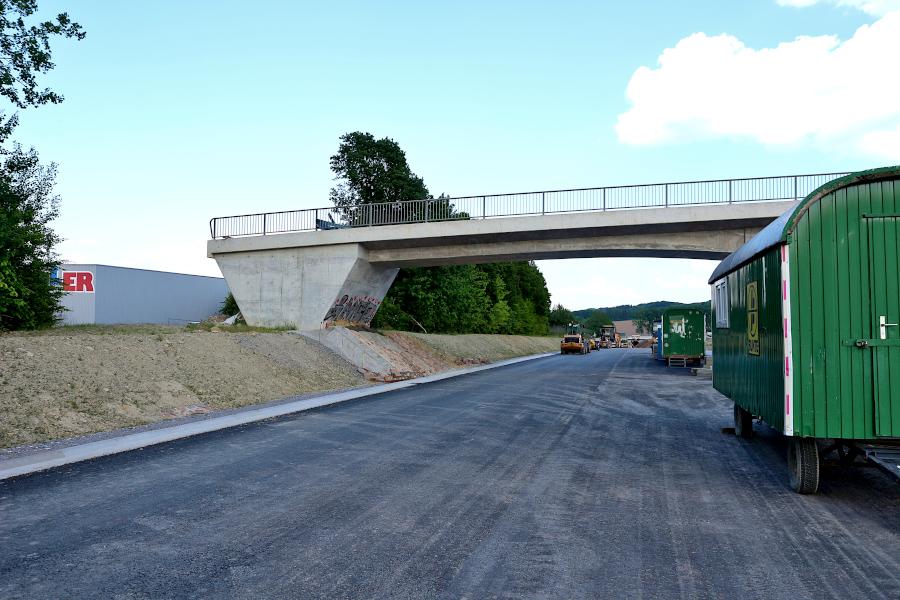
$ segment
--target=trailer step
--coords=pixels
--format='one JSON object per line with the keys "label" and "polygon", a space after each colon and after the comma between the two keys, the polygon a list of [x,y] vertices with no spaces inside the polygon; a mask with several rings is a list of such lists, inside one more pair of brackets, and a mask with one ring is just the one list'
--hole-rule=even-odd
{"label": "trailer step", "polygon": [[863,447],[867,460],[878,466],[883,470],[900,479],[900,447],[894,446],[887,447],[885,446],[878,446],[868,445]]}
{"label": "trailer step", "polygon": [[687,359],[683,357],[670,357],[668,360],[668,367],[680,367],[684,368],[688,366],[687,363]]}

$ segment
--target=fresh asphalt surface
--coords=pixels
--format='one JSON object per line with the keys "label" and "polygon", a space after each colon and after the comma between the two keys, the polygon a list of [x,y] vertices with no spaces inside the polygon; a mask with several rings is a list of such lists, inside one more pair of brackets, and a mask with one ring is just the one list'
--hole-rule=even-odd
{"label": "fresh asphalt surface", "polygon": [[157,598],[180,597],[304,598],[839,598],[900,598],[900,484],[873,468],[827,468],[819,496],[798,496],[787,487],[783,440],[760,424],[757,439],[745,443],[719,430],[731,424],[731,405],[704,381],[651,361],[646,350],[604,350],[587,355],[554,356],[420,386],[314,411],[0,482],[0,598]]}

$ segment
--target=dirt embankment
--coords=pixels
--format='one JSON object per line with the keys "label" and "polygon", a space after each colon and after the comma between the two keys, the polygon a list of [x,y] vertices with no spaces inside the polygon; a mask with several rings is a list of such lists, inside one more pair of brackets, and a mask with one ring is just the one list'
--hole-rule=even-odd
{"label": "dirt embankment", "polygon": [[[293,333],[187,331],[178,327],[150,326],[59,328],[43,332],[0,335],[0,449],[156,422],[164,420],[251,405],[299,394],[365,385],[368,379],[354,366],[318,344]],[[351,343],[368,346],[384,360],[392,377],[399,379],[558,349],[557,338],[481,335],[430,335],[400,332],[353,332]]]}
{"label": "dirt embankment", "polygon": [[527,355],[559,351],[560,341],[558,337],[549,337],[475,334],[456,335],[427,334],[406,332],[395,334],[415,339],[428,347],[435,353],[451,361],[457,365],[478,364],[487,363]]}
{"label": "dirt embankment", "polygon": [[352,364],[371,381],[394,381],[412,378],[469,365],[483,364],[514,357],[556,351],[560,348],[558,338],[474,334],[454,335],[426,334],[392,331],[355,330],[339,327],[302,334],[322,344]]}
{"label": "dirt embankment", "polygon": [[155,422],[165,419],[254,404],[296,394],[362,385],[366,380],[349,364],[301,337],[285,333],[213,333],[202,331],[188,333],[178,327],[136,328],[117,328],[115,334],[64,328],[41,334],[7,334],[0,336],[0,448]]}

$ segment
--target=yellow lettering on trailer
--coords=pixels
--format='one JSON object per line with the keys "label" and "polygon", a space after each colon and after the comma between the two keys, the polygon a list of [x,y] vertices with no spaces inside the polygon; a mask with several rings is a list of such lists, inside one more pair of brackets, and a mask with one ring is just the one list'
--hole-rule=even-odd
{"label": "yellow lettering on trailer", "polygon": [[748,350],[748,354],[760,356],[759,328],[758,288],[756,281],[747,283],[746,307],[747,305],[747,328]]}

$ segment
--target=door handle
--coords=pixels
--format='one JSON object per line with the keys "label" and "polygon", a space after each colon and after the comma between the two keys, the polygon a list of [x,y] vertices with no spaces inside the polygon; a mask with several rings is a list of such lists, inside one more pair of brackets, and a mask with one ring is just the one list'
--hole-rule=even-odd
{"label": "door handle", "polygon": [[885,314],[880,316],[879,315],[880,335],[881,340],[887,339],[887,334],[886,327],[896,327],[900,324],[896,323],[887,323]]}

